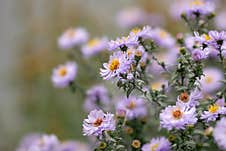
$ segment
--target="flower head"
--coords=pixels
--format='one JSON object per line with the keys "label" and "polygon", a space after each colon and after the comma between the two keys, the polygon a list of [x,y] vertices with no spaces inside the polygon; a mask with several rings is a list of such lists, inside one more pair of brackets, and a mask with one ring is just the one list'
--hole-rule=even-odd
{"label": "flower head", "polygon": [[201,86],[201,90],[206,93],[210,93],[218,89],[222,86],[221,80],[223,80],[223,75],[222,71],[216,68],[205,68],[203,71],[204,76],[202,76],[200,82]]}
{"label": "flower head", "polygon": [[84,43],[88,40],[89,36],[87,32],[84,28],[78,27],[80,28],[71,28],[67,30],[60,36],[58,40],[58,44],[61,49],[69,49],[74,47],[79,46]]}
{"label": "flower head", "polygon": [[224,150],[226,149],[226,142],[225,144],[226,138],[226,119],[225,117],[223,118],[219,121],[217,123],[213,131],[213,136],[215,141],[219,147],[220,148]]}
{"label": "flower head", "polygon": [[143,99],[135,97],[136,96],[130,96],[129,98],[125,98],[119,101],[116,106],[117,110],[125,110],[126,112],[126,116],[128,119],[141,118],[146,116],[147,114],[147,109],[145,103],[145,101]]}
{"label": "flower head", "polygon": [[129,70],[131,67],[132,60],[128,58],[127,54],[119,51],[117,51],[112,56],[111,55],[108,63],[104,63],[103,66],[105,68],[100,69],[101,78],[102,77],[104,78],[102,79],[108,80],[116,77],[120,75],[121,74],[126,74]]}
{"label": "flower head", "polygon": [[66,64],[62,65],[60,65],[53,70],[52,77],[51,76],[52,80],[52,81],[55,87],[59,88],[63,88],[68,86],[72,81],[73,83],[75,76],[76,78],[77,70],[77,66],[75,62],[67,62]]}
{"label": "flower head", "polygon": [[209,104],[208,110],[203,112],[201,116],[201,120],[202,119],[208,122],[213,121],[215,121],[219,115],[223,115],[226,114],[226,106],[225,108],[224,104],[225,106],[224,99],[219,99],[221,100],[217,100],[214,104],[210,105]]}
{"label": "flower head", "polygon": [[146,39],[150,39],[151,38],[152,30],[150,26],[144,26],[143,29],[137,28],[132,29],[129,35],[132,37],[134,36],[139,38]]}
{"label": "flower head", "polygon": [[176,129],[183,129],[187,126],[190,125],[194,125],[197,121],[196,114],[196,110],[194,107],[190,108],[186,107],[187,106],[179,105],[178,104],[175,106],[169,106],[165,108],[165,109],[161,111],[160,116],[160,126],[169,130]]}
{"label": "flower head", "polygon": [[215,48],[216,49],[220,49],[223,44],[223,43],[226,39],[226,32],[224,31],[219,32],[217,31],[209,31],[208,36],[209,34],[210,39],[209,44]]}
{"label": "flower head", "polygon": [[162,137],[158,138],[153,138],[152,141],[151,139],[149,143],[143,145],[142,147],[142,151],[170,151],[171,149],[171,144],[165,137]]}
{"label": "flower head", "polygon": [[208,58],[209,51],[207,50],[209,49],[205,49],[203,50],[196,48],[198,49],[194,49],[192,52],[192,58],[196,61],[200,61],[205,59]]}
{"label": "flower head", "polygon": [[88,42],[88,43],[83,46],[82,47],[81,52],[82,50],[82,54],[84,55],[84,57],[88,58],[99,53],[100,52],[106,49],[107,48],[107,44],[108,42],[107,38],[103,37],[105,38],[95,38],[89,41]]}
{"label": "flower head", "polygon": [[124,49],[127,49],[127,47],[131,47],[138,46],[139,42],[138,41],[138,37],[136,36],[127,36],[125,37],[118,38],[114,41],[115,40],[110,40],[112,41],[108,42],[108,50],[112,51],[118,49],[122,49],[124,52]]}
{"label": "flower head", "polygon": [[97,136],[101,136],[104,131],[114,131],[116,126],[116,121],[115,123],[114,115],[109,113],[106,113],[106,114],[101,110],[92,110],[88,116],[88,118],[83,121],[83,131],[84,135],[92,136],[90,135]]}
{"label": "flower head", "polygon": [[54,135],[44,135],[38,139],[36,139],[28,149],[28,151],[55,151],[57,148],[59,144],[59,142],[56,136]]}
{"label": "flower head", "polygon": [[96,85],[92,87],[86,91],[86,96],[84,106],[85,110],[89,112],[92,110],[96,109],[100,109],[101,107],[104,108],[108,108],[108,107],[110,104],[110,100],[108,92],[106,88],[102,85]]}

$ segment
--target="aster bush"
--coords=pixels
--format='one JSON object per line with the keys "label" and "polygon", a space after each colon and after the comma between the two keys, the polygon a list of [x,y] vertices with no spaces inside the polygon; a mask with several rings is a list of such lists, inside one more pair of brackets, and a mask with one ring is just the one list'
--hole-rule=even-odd
{"label": "aster bush", "polygon": [[[77,72],[80,72],[75,62],[69,62],[64,65],[59,66],[53,70],[52,79],[53,85],[58,88],[63,88],[68,87],[74,92],[83,94],[85,99],[84,104],[84,108],[88,115],[84,120],[82,125],[83,129],[83,134],[88,137],[89,143],[89,150],[102,151],[189,151],[226,150],[226,102],[226,31],[217,31],[211,23],[214,18],[215,2],[207,0],[189,0],[183,3],[180,11],[181,17],[185,22],[185,26],[189,28],[190,33],[178,33],[175,37],[165,30],[159,27],[154,27],[147,26],[141,27],[134,23],[136,26],[126,35],[110,40],[106,38],[95,38],[88,42],[89,36],[88,32],[84,28],[70,29],[63,34],[59,39],[59,45],[61,49],[73,49],[68,51],[69,54],[81,53],[85,59],[107,53],[109,54],[109,59],[104,58],[105,61],[100,69],[100,76],[104,82],[93,86],[85,91],[76,79]],[[62,144],[54,136],[45,136],[36,140],[32,144],[36,149],[28,151],[58,151],[60,147],[56,147]],[[140,23],[142,19],[136,16],[136,20]],[[109,90],[113,88],[120,94]],[[131,27],[133,22],[129,22],[129,27]],[[72,149],[68,151],[76,151]],[[138,15],[143,13],[139,12]]]}

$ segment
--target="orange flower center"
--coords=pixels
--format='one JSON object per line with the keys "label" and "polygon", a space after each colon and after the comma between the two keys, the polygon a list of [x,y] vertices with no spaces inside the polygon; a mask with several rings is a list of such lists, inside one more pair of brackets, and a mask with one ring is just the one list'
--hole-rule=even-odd
{"label": "orange flower center", "polygon": [[64,76],[67,74],[67,69],[65,67],[61,67],[63,68],[59,69],[58,74],[63,77]]}
{"label": "orange flower center", "polygon": [[109,65],[109,69],[112,71],[116,70],[117,69],[118,69],[120,64],[118,59],[116,58],[112,60]]}
{"label": "orange flower center", "polygon": [[101,125],[103,121],[103,119],[101,118],[97,118],[95,122],[93,124],[94,127],[97,127]]}
{"label": "orange flower center", "polygon": [[180,119],[182,117],[182,113],[180,109],[177,109],[173,111],[172,114],[175,119]]}
{"label": "orange flower center", "polygon": [[189,96],[187,92],[184,92],[180,94],[179,98],[182,102],[187,103],[189,100]]}
{"label": "orange flower center", "polygon": [[212,83],[213,81],[213,77],[209,76],[206,76],[205,78],[205,82],[208,84]]}
{"label": "orange flower center", "polygon": [[133,102],[135,101],[131,101],[127,107],[129,109],[134,109],[136,106],[137,105]]}

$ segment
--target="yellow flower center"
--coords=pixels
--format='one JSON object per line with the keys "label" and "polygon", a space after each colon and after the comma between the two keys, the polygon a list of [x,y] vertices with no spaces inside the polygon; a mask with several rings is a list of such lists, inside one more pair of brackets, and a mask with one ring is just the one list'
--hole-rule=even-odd
{"label": "yellow flower center", "polygon": [[94,127],[97,127],[101,125],[103,121],[103,119],[101,118],[97,118],[95,122],[93,124]]}
{"label": "yellow flower center", "polygon": [[133,140],[132,145],[134,148],[140,148],[141,144],[142,143],[138,140]]}
{"label": "yellow flower center", "polygon": [[205,81],[208,85],[209,84],[213,82],[213,77],[211,76],[207,76],[205,77]]}
{"label": "yellow flower center", "polygon": [[100,39],[93,39],[89,41],[87,45],[90,47],[96,46],[100,41],[98,40]]}
{"label": "yellow flower center", "polygon": [[150,151],[156,151],[157,150],[159,145],[157,143],[155,144],[150,147]]}
{"label": "yellow flower center", "polygon": [[200,6],[204,5],[204,2],[201,0],[195,0],[191,2],[190,4],[191,8],[193,6]]}
{"label": "yellow flower center", "polygon": [[205,34],[204,33],[204,37],[206,41],[212,40],[211,39],[211,37],[209,35]]}
{"label": "yellow flower center", "polygon": [[127,105],[127,108],[130,109],[134,109],[136,107],[136,103],[135,105],[134,101],[132,101],[128,104],[130,105]]}
{"label": "yellow flower center", "polygon": [[112,60],[109,65],[109,69],[112,71],[113,71],[119,68],[120,63],[118,59],[116,58]]}
{"label": "yellow flower center", "polygon": [[136,52],[135,50],[135,55],[139,57],[143,56],[142,55],[142,51],[137,50]]}
{"label": "yellow flower center", "polygon": [[74,29],[69,29],[66,31],[66,35],[69,39],[70,38],[74,37],[76,33]]}
{"label": "yellow flower center", "polygon": [[133,51],[130,49],[127,50],[127,55],[130,56],[131,55]]}
{"label": "yellow flower center", "polygon": [[180,109],[175,109],[172,113],[173,117],[176,119],[180,119],[182,117],[182,113]]}
{"label": "yellow flower center", "polygon": [[161,83],[160,82],[156,82],[151,84],[151,89],[154,90],[160,90],[161,86]]}
{"label": "yellow flower center", "polygon": [[187,103],[189,100],[189,96],[187,92],[184,92],[180,94],[179,98],[182,102]]}
{"label": "yellow flower center", "polygon": [[67,74],[67,71],[66,67],[63,67],[59,69],[58,74],[63,77],[64,76]]}
{"label": "yellow flower center", "polygon": [[139,28],[134,28],[134,30],[133,28],[131,32],[135,34],[136,34],[141,31]]}
{"label": "yellow flower center", "polygon": [[165,39],[167,36],[167,32],[166,32],[163,30],[161,30],[159,34],[160,34],[161,39]]}
{"label": "yellow flower center", "polygon": [[214,105],[210,105],[208,109],[209,112],[212,113],[216,113],[219,109],[219,105],[215,104]]}

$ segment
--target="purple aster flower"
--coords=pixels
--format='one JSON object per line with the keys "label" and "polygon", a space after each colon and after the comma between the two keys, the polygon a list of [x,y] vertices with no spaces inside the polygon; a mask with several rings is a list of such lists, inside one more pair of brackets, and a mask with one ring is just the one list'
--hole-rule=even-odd
{"label": "purple aster flower", "polygon": [[212,68],[208,67],[210,68],[205,68],[203,71],[204,76],[202,76],[200,82],[199,80],[201,89],[204,93],[210,93],[219,89],[222,85],[221,80],[223,80],[224,75],[223,75],[222,71],[216,68]]}
{"label": "purple aster flower", "polygon": [[147,114],[147,108],[145,104],[145,101],[143,99],[135,97],[136,96],[129,96],[131,97],[127,98],[126,97],[121,100],[117,103],[116,108],[118,110],[125,110],[126,112],[126,118],[128,119],[141,118],[146,116]]}
{"label": "purple aster flower", "polygon": [[226,140],[226,119],[225,117],[223,118],[219,121],[217,123],[213,131],[213,136],[216,143],[219,147],[220,149],[225,150],[226,150],[226,142],[225,144]]}
{"label": "purple aster flower", "polygon": [[201,92],[197,89],[196,89],[189,94],[187,92],[183,92],[179,95],[177,99],[177,103],[176,104],[180,106],[186,106],[190,108],[194,107],[198,105],[199,105],[200,100],[204,97],[203,96]]}
{"label": "purple aster flower", "polygon": [[177,20],[181,19],[181,15],[184,11],[187,6],[188,1],[187,3],[187,1],[175,0],[171,2],[170,9],[170,15],[176,20]]}
{"label": "purple aster flower", "polygon": [[32,134],[25,135],[22,139],[19,144],[19,147],[15,150],[18,151],[27,151],[29,148],[33,143],[34,142],[39,139],[41,138],[41,134],[31,133]]}
{"label": "purple aster flower", "polygon": [[79,46],[84,43],[87,42],[88,38],[89,38],[89,34],[87,32],[84,28],[78,27],[80,28],[71,28],[67,30],[60,36],[58,40],[58,44],[61,49],[68,49],[73,48],[77,46]]}
{"label": "purple aster flower", "polygon": [[190,51],[194,49],[194,47],[197,43],[197,42],[195,37],[190,35],[186,35],[184,41],[185,41],[185,45],[189,50]]}
{"label": "purple aster flower", "polygon": [[200,50],[202,49],[196,48],[198,49],[194,49],[192,52],[192,56],[193,60],[198,61],[204,60],[204,59],[208,58],[208,53],[209,55],[208,49]]}
{"label": "purple aster flower", "polygon": [[219,12],[214,19],[215,19],[215,25],[220,29],[226,29],[226,20],[222,18],[226,18],[226,11],[225,10],[220,12]]}
{"label": "purple aster flower", "polygon": [[195,14],[197,14],[202,17],[202,16],[207,15],[213,13],[215,9],[215,5],[214,3],[210,1],[200,0],[191,0],[187,2],[187,5],[184,11],[185,14],[187,14],[187,16],[193,18]]}
{"label": "purple aster flower", "polygon": [[88,116],[88,118],[83,121],[83,131],[84,135],[91,136],[91,135],[96,136],[101,136],[104,131],[114,131],[116,126],[116,122],[113,114],[107,113],[106,114],[101,110],[92,110]]}
{"label": "purple aster flower", "polygon": [[55,87],[59,88],[63,88],[68,86],[71,82],[73,82],[76,76],[77,72],[77,66],[75,62],[67,62],[66,64],[62,65],[60,65],[53,70],[52,76],[51,78],[53,83]]}
{"label": "purple aster flower", "polygon": [[136,36],[129,36],[125,37],[118,38],[114,41],[115,40],[111,40],[109,43],[108,41],[108,50],[112,51],[121,48],[119,49],[124,49],[124,47],[131,47],[138,46],[139,42],[138,41],[138,37]]}
{"label": "purple aster flower", "polygon": [[156,43],[158,45],[164,48],[171,48],[175,46],[175,39],[167,32],[163,29],[159,28],[154,28],[156,29],[152,29],[152,31],[150,35],[150,38],[154,40]]}
{"label": "purple aster flower", "polygon": [[56,151],[57,148],[60,143],[59,144],[58,138],[54,135],[44,135],[38,139],[36,139],[28,149],[28,151]]}
{"label": "purple aster flower", "polygon": [[204,111],[201,116],[201,119],[205,120],[206,122],[215,121],[219,115],[223,115],[226,114],[226,107],[223,105],[225,105],[224,101],[225,103],[224,99],[219,99],[221,100],[217,100],[216,103],[213,104],[208,107],[208,111]]}
{"label": "purple aster flower", "polygon": [[120,75],[121,74],[126,74],[131,67],[132,60],[128,58],[127,54],[120,51],[116,51],[118,52],[114,52],[112,56],[111,55],[108,63],[104,63],[103,66],[105,68],[100,69],[100,74],[103,79],[108,80],[116,77]]}
{"label": "purple aster flower", "polygon": [[84,57],[88,58],[99,53],[100,52],[106,49],[107,48],[107,44],[108,42],[107,38],[103,37],[104,38],[95,38],[89,41],[86,45],[82,46],[81,50],[83,55],[84,55]]}
{"label": "purple aster flower", "polygon": [[135,7],[130,7],[128,8],[127,8],[121,11],[117,14],[116,19],[118,25],[123,28],[131,28],[141,25],[143,25],[145,21],[146,15],[146,14],[142,9]]}
{"label": "purple aster flower", "polygon": [[165,137],[161,137],[159,138],[155,138],[151,139],[149,143],[143,145],[142,147],[142,151],[170,151],[171,149],[171,144]]}
{"label": "purple aster flower", "polygon": [[129,35],[132,37],[134,36],[139,38],[146,39],[150,39],[151,37],[152,31],[150,26],[144,26],[143,29],[137,28],[132,29],[132,30]]}
{"label": "purple aster flower", "polygon": [[167,130],[178,129],[185,129],[186,126],[190,125],[194,125],[197,121],[196,115],[196,111],[195,107],[189,108],[183,105],[178,105],[178,104],[175,106],[169,106],[165,108],[165,109],[161,111],[160,116],[160,125],[162,128],[166,128]]}
{"label": "purple aster flower", "polygon": [[217,49],[221,48],[221,47],[223,44],[224,40],[226,40],[226,32],[224,31],[219,32],[217,31],[209,31],[208,36],[209,34],[210,39],[209,44],[215,48]]}
{"label": "purple aster flower", "polygon": [[110,102],[109,94],[106,88],[102,85],[96,85],[92,87],[86,91],[86,96],[84,106],[85,110],[89,112],[95,109],[105,108],[103,109],[109,108]]}

